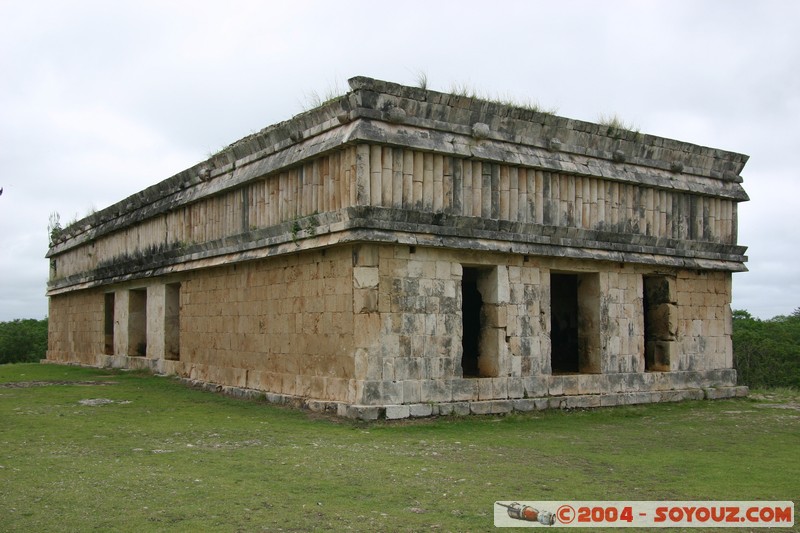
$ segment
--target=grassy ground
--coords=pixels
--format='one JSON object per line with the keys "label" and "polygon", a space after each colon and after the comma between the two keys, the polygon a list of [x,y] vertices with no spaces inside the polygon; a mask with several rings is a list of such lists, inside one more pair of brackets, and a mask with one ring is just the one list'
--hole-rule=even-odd
{"label": "grassy ground", "polygon": [[793,500],[800,507],[800,393],[774,390],[744,399],[490,417],[447,418],[366,424],[332,419],[317,415],[188,389],[171,379],[143,374],[35,364],[0,366],[0,531],[421,531],[493,531],[493,501],[502,500]]}

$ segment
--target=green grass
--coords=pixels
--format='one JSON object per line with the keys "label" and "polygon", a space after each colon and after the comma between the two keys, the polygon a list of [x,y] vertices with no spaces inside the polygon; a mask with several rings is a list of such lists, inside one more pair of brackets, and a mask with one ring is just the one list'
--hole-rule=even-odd
{"label": "green grass", "polygon": [[[0,365],[0,531],[417,531],[493,531],[493,501],[502,500],[789,500],[800,503],[800,394],[789,390],[755,394],[755,398],[563,412],[553,411],[497,417],[455,417],[397,422],[359,423],[188,389],[171,379],[144,374],[48,365]],[[105,399],[114,402],[93,406],[80,404],[85,399]],[[36,386],[9,386],[10,382],[37,382]]]}
{"label": "green grass", "polygon": [[597,119],[597,123],[607,127],[606,134],[616,137],[620,136],[625,132],[629,131],[638,135],[640,132],[638,127],[633,123],[625,121],[616,114],[607,115],[603,114],[600,114]]}

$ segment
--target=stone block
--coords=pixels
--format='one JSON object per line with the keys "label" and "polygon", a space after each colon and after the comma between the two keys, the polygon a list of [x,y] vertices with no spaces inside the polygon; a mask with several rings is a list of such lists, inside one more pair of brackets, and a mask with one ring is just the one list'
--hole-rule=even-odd
{"label": "stone block", "polygon": [[286,395],[268,392],[265,395],[266,400],[270,403],[274,404],[279,405],[286,403],[287,399]]}
{"label": "stone block", "polygon": [[363,379],[367,377],[369,366],[369,360],[370,356],[369,351],[363,348],[359,348],[355,350],[353,357],[354,359],[354,377]]}
{"label": "stone block", "polygon": [[343,378],[325,377],[325,398],[330,400],[341,401],[348,401],[348,390],[349,380]]}
{"label": "stone block", "polygon": [[455,379],[450,381],[450,385],[452,392],[452,397],[453,401],[471,401],[479,399],[478,380],[474,379]]}
{"label": "stone block", "polygon": [[353,266],[372,267],[379,265],[379,247],[368,244],[360,245],[353,248]]}
{"label": "stone block", "polygon": [[641,390],[647,388],[646,381],[649,377],[649,374],[639,373],[626,373],[621,374],[622,380],[621,392],[629,392]]}
{"label": "stone block", "polygon": [[444,403],[442,404],[435,404],[433,407],[433,415],[448,416],[454,414],[454,408],[452,403]]}
{"label": "stone block", "polygon": [[424,380],[420,382],[421,396],[421,400],[424,402],[447,402],[452,401],[452,393],[448,381],[442,380]]}
{"label": "stone block", "polygon": [[511,400],[513,410],[523,412],[527,412],[536,410],[536,400],[531,398],[532,399],[517,399]]}
{"label": "stone block", "polygon": [[605,381],[605,393],[616,393],[622,391],[625,383],[624,374],[616,374],[603,374]]}
{"label": "stone block", "polygon": [[660,397],[660,393],[656,392],[644,391],[640,391],[636,392],[631,392],[627,394],[628,404],[640,404],[651,403],[658,400]]}
{"label": "stone block", "polygon": [[702,380],[706,382],[706,385],[711,387],[734,386],[736,385],[737,377],[736,370],[731,368],[719,368],[702,372]]}
{"label": "stone block", "polygon": [[416,404],[409,404],[409,413],[411,417],[424,417],[431,416],[433,412],[433,405],[430,403],[420,403]]}
{"label": "stone block", "polygon": [[404,402],[403,389],[403,382],[399,381],[383,381],[381,386],[382,394],[382,401],[386,403],[397,404],[401,404]]}
{"label": "stone block", "polygon": [[[353,316],[354,334],[354,346],[364,348],[368,348],[374,345],[380,335],[382,322],[380,313],[360,313]],[[358,309],[354,308],[355,312],[359,313]]]}
{"label": "stone block", "polygon": [[601,407],[602,397],[601,395],[580,395],[578,396],[565,396],[558,399],[558,408],[567,409],[588,408]]}
{"label": "stone block", "polygon": [[577,375],[563,375],[559,376],[552,376],[552,382],[561,381],[561,390],[563,395],[578,395],[580,392],[579,381],[585,376]]}
{"label": "stone block", "polygon": [[[419,359],[414,357],[401,357],[395,358],[393,362],[395,379],[400,380],[416,380],[421,378],[419,363]],[[402,343],[402,337],[401,339],[401,345]]]}
{"label": "stone block", "polygon": [[620,405],[620,394],[614,393],[610,393],[608,394],[604,394],[600,396],[600,406],[603,407],[615,406]]}
{"label": "stone block", "polygon": [[350,415],[350,410],[349,408],[350,406],[346,404],[338,404],[336,409],[337,415],[337,416],[342,417],[350,418],[349,413]]}
{"label": "stone block", "polygon": [[435,275],[436,279],[450,279],[452,270],[452,263],[449,261],[436,261],[435,266]]}
{"label": "stone block", "polygon": [[525,392],[523,382],[523,378],[516,377],[507,378],[507,397],[511,399],[518,398],[524,398]]}
{"label": "stone block", "polygon": [[366,421],[376,420],[381,416],[382,408],[375,406],[351,406],[348,410],[348,417]]}
{"label": "stone block", "polygon": [[561,376],[556,376],[552,375],[547,378],[547,395],[552,396],[561,396],[564,394],[563,387],[563,380],[560,379]]}
{"label": "stone block", "polygon": [[488,400],[494,398],[493,393],[492,378],[478,378],[476,379],[478,386],[478,400]]}
{"label": "stone block", "polygon": [[371,353],[367,353],[367,360],[365,378],[368,380],[382,380],[384,368],[382,359],[379,354]]}
{"label": "stone block", "polygon": [[450,404],[453,409],[452,414],[458,416],[465,416],[470,414],[470,402],[454,402]]}
{"label": "stone block", "polygon": [[497,399],[504,399],[508,398],[508,378],[492,378],[492,398]]}
{"label": "stone block", "polygon": [[492,401],[480,401],[476,402],[470,402],[470,413],[479,415],[492,413]]}
{"label": "stone block", "polygon": [[406,403],[416,403],[421,401],[421,389],[420,382],[416,380],[408,380],[402,381],[403,391],[403,398]]}
{"label": "stone block", "polygon": [[391,357],[383,357],[382,360],[383,367],[381,375],[381,379],[386,380],[395,380],[395,370],[394,363],[395,359]]}
{"label": "stone block", "polygon": [[382,388],[382,381],[358,381],[356,384],[356,398],[359,404],[368,405],[376,405],[385,403]]}
{"label": "stone block", "polygon": [[354,312],[362,314],[371,313],[377,313],[378,309],[378,290],[369,288],[371,289],[354,289],[353,294],[353,304]]}
{"label": "stone block", "polygon": [[567,409],[567,398],[562,396],[558,397],[551,397],[547,398],[548,402],[547,409]]}
{"label": "stone block", "polygon": [[549,377],[543,376],[536,376],[534,377],[529,377],[521,378],[523,389],[523,397],[532,398],[544,396],[548,394],[548,383]]}
{"label": "stone block", "polygon": [[353,278],[354,282],[353,287],[359,289],[377,288],[379,284],[379,268],[375,267],[353,267]]}
{"label": "stone block", "polygon": [[309,410],[313,412],[324,412],[327,410],[329,410],[330,402],[319,400],[312,400],[314,399],[305,401],[305,407]]}
{"label": "stone block", "polygon": [[397,419],[408,418],[410,415],[410,411],[409,406],[405,405],[387,405],[385,408],[385,415],[386,419]]}
{"label": "stone block", "polygon": [[605,379],[605,375],[599,374],[587,374],[578,376],[578,394],[584,395],[587,394],[598,394],[607,392],[607,380]]}
{"label": "stone block", "polygon": [[489,403],[491,404],[490,411],[493,414],[499,414],[511,412],[513,408],[512,400],[494,400]]}
{"label": "stone block", "polygon": [[281,374],[281,394],[288,394],[292,396],[297,396],[297,380],[295,374]]}

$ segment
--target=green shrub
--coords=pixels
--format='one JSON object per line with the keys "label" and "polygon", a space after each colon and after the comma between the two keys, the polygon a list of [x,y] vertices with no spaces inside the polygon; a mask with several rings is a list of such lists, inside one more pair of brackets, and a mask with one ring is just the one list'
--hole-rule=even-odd
{"label": "green shrub", "polygon": [[800,390],[800,307],[788,316],[777,316],[768,320],[762,320],[754,317],[746,311],[733,311],[733,343],[734,365],[739,375],[739,383],[754,388],[788,387]]}
{"label": "green shrub", "polygon": [[8,322],[0,322],[0,364],[24,362],[36,362],[46,357],[48,338],[48,319],[41,320],[29,319],[18,319]]}

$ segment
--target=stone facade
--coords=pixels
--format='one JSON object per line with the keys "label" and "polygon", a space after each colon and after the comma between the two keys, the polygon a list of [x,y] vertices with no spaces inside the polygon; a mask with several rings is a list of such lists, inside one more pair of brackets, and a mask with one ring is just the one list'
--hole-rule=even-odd
{"label": "stone facade", "polygon": [[51,245],[49,361],[150,369],[208,387],[365,418],[501,412],[557,407],[597,406],[746,394],[731,366],[731,273],[744,270],[745,249],[737,244],[737,203],[747,199],[739,178],[746,156],[469,98],[354,77],[351,92],[319,108],[241,140],[205,162],[70,226]]}

